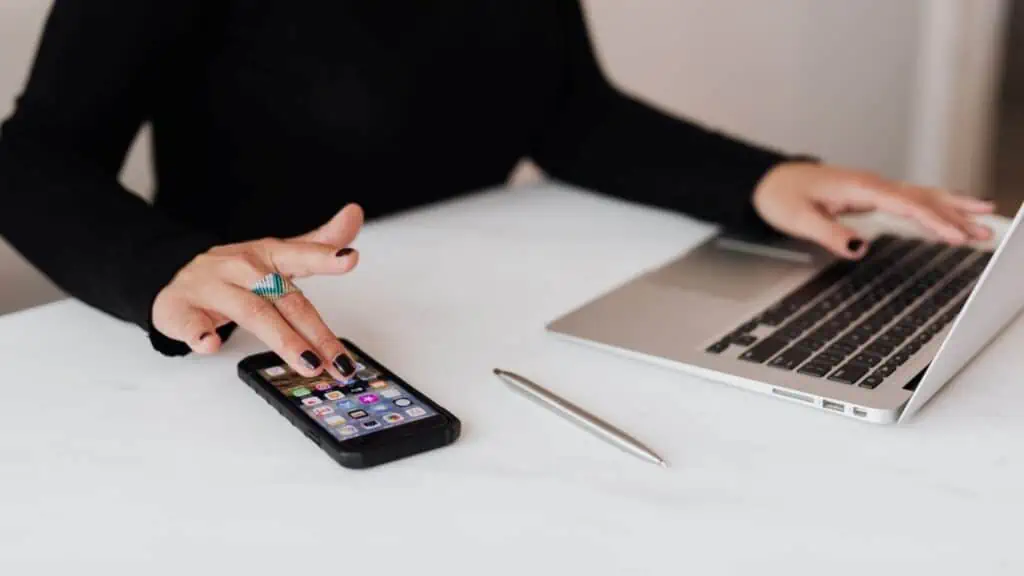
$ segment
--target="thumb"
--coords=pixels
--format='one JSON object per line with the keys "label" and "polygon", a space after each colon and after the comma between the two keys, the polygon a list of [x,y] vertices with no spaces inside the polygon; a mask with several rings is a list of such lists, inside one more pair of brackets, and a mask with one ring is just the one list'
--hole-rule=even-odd
{"label": "thumb", "polygon": [[822,246],[837,256],[848,259],[860,259],[866,252],[867,244],[856,232],[845,226],[812,205],[801,208],[800,213],[793,218],[794,226],[789,232],[795,236],[814,242]]}
{"label": "thumb", "polygon": [[360,231],[364,221],[364,214],[362,208],[356,204],[348,204],[343,208],[328,222],[319,228],[306,234],[294,238],[292,239],[301,242],[323,244],[339,248],[345,247],[352,243]]}

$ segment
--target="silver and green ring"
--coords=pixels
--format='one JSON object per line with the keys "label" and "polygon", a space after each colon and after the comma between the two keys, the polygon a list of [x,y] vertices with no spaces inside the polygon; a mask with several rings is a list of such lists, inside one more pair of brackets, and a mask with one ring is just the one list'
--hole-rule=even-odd
{"label": "silver and green ring", "polygon": [[259,297],[270,302],[275,302],[280,299],[289,294],[299,292],[299,289],[290,281],[277,273],[270,273],[265,276],[254,284],[250,290]]}

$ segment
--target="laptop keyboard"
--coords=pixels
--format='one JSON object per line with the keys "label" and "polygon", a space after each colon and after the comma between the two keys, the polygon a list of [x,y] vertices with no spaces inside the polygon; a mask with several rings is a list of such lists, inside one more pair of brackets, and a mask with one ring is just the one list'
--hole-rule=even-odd
{"label": "laptop keyboard", "polygon": [[707,348],[707,353],[720,354],[735,349],[742,349],[741,360],[873,390],[955,319],[992,254],[967,247],[957,247],[928,243],[922,240],[885,235],[873,241],[867,254],[860,262],[840,261],[827,268],[773,305]]}

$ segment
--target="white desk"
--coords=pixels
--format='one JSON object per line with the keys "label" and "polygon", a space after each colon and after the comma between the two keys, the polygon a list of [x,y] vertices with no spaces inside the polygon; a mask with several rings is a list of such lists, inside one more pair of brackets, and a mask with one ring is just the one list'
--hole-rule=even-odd
{"label": "white desk", "polygon": [[[357,243],[363,254],[359,272],[342,279],[317,278],[302,285],[333,326],[459,416],[464,421],[464,438],[449,448],[361,473],[341,469],[236,378],[235,364],[262,346],[239,332],[221,356],[166,360],[151,352],[140,332],[71,301],[0,319],[3,385],[0,410],[0,574],[71,573],[102,563],[109,573],[182,574],[186,566],[231,568],[229,573],[432,574],[1022,574],[1020,517],[1024,510],[1024,394],[1019,357],[1024,340],[1024,323],[1014,324],[906,427],[878,427],[825,414],[561,341],[543,331],[546,321],[698,242],[713,229],[681,217],[561,189],[535,188],[481,195],[370,225]],[[511,393],[491,375],[495,365],[522,372],[619,424],[665,456],[674,466],[666,471],[625,455]]]}

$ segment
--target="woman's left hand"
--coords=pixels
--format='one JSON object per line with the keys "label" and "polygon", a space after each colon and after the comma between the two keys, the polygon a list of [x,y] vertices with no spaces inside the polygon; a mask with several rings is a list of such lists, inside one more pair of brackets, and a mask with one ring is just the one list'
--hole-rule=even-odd
{"label": "woman's left hand", "polygon": [[881,210],[914,220],[939,240],[952,244],[958,244],[991,238],[991,230],[975,222],[974,216],[993,212],[993,205],[989,202],[936,189],[915,186],[887,180],[874,174],[807,162],[790,162],[777,165],[763,177],[755,190],[752,201],[757,212],[770,225],[784,233],[818,243],[840,257],[854,259],[862,257],[868,244],[852,230],[835,220],[841,214]]}

